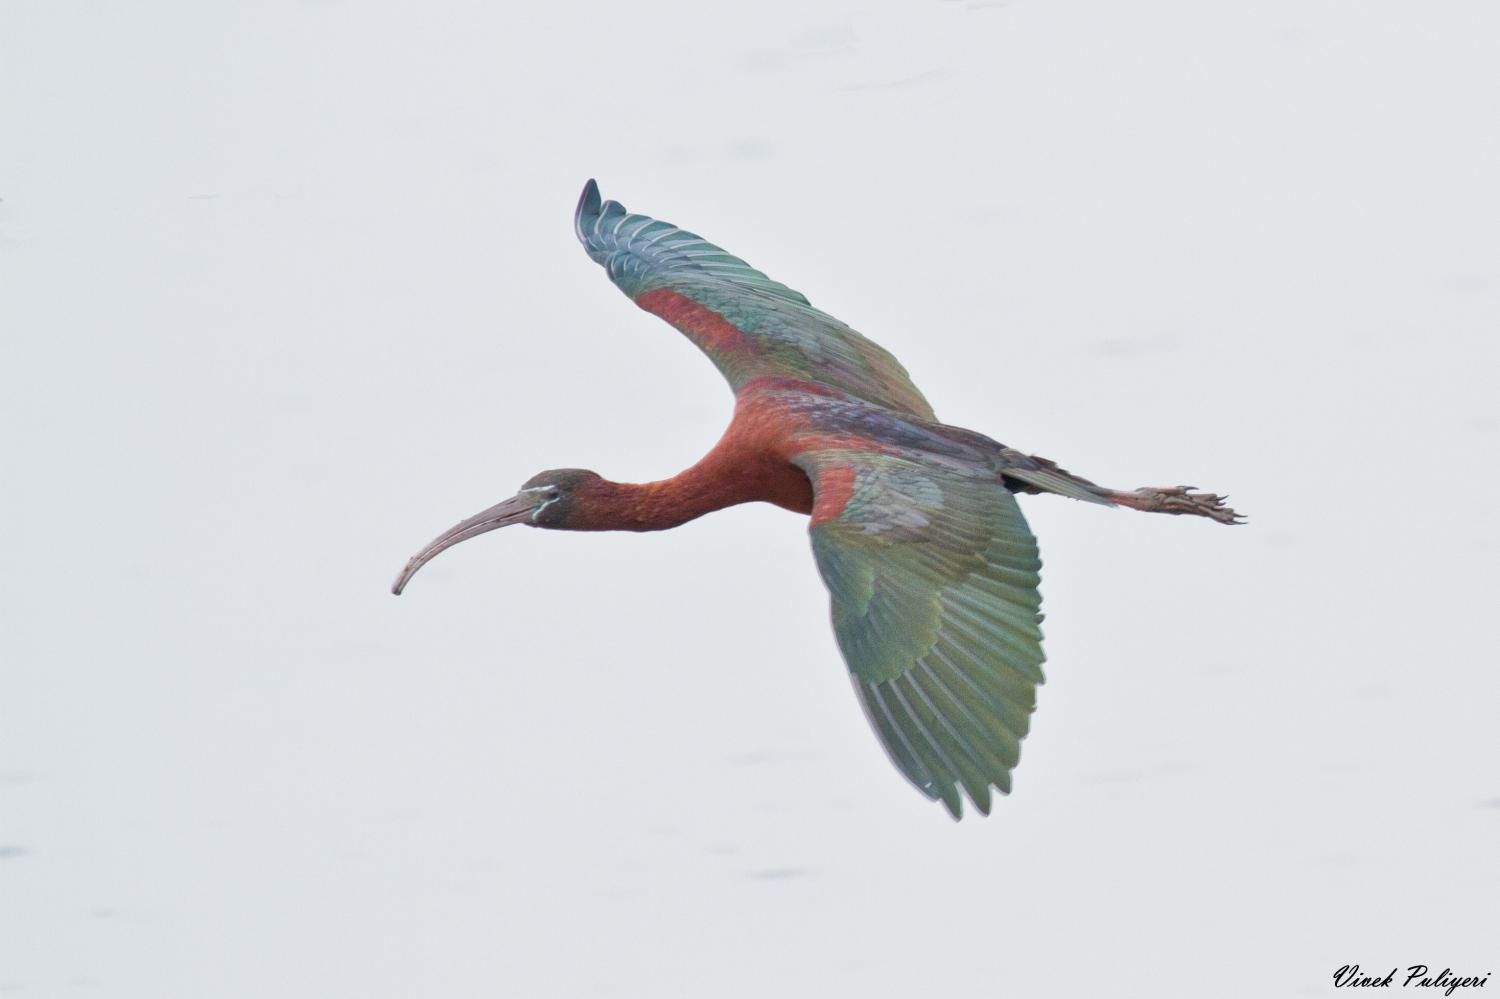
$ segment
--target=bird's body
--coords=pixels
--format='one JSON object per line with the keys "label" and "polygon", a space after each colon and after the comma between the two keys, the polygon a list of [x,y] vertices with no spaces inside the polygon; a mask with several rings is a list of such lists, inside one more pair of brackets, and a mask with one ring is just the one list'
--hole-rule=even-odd
{"label": "bird's body", "polygon": [[[859,454],[914,462],[982,478],[999,486],[1008,448],[976,433],[899,414],[842,394],[818,384],[786,378],[766,377],[747,382],[738,393],[732,421],[716,445],[695,465],[670,479],[643,484],[598,482],[568,529],[649,531],[673,528],[712,511],[749,502],[767,502],[801,514],[814,514],[814,492],[808,469],[818,454]],[[835,493],[824,493],[822,516],[838,514]]]}
{"label": "bird's body", "polygon": [[638,305],[677,327],[709,356],[736,392],[735,414],[722,438],[700,462],[669,480],[642,484],[617,483],[578,469],[537,474],[515,497],[455,526],[412,559],[394,588],[397,593],[419,567],[450,545],[512,522],[569,530],[658,530],[672,528],[714,510],[757,500],[808,515],[815,559],[833,598],[833,625],[862,706],[895,765],[915,786],[959,816],[961,788],[983,813],[989,811],[991,786],[1007,793],[1042,677],[1038,551],[1013,493],[1050,492],[1096,503],[1237,521],[1220,497],[1179,487],[1122,492],[1101,487],[975,432],[942,424],[894,357],[794,292],[691,233],[601,200],[591,180],[579,203],[574,226],[587,252]]}

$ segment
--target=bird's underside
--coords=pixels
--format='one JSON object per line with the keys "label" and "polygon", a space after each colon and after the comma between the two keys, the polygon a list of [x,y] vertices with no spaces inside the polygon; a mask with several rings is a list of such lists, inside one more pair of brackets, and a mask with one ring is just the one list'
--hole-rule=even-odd
{"label": "bird's underside", "polygon": [[[736,416],[723,440],[704,460],[672,481],[635,486],[581,477],[578,497],[564,496],[544,472],[512,499],[455,527],[409,563],[396,591],[420,565],[449,544],[508,522],[565,528],[650,530],[670,526],[717,507],[759,498],[806,511],[806,481],[811,483],[810,535],[816,562],[830,593],[835,636],[868,719],[897,769],[923,793],[960,817],[962,793],[987,814],[993,788],[1008,793],[1042,677],[1038,551],[1014,493],[1053,493],[1093,503],[1238,522],[1221,497],[1184,487],[1110,490],[972,431],[942,425],[896,358],[793,291],[690,232],[603,201],[591,180],[578,203],[574,227],[587,252],[637,305],[671,323],[708,355],[736,392]],[[586,510],[585,495],[614,497],[615,514]],[[672,502],[687,510],[673,518]]]}

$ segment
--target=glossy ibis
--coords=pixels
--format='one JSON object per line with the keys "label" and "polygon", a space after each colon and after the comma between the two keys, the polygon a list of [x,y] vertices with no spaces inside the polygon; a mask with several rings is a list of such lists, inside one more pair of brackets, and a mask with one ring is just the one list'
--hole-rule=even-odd
{"label": "glossy ibis", "polygon": [[545,470],[526,481],[516,495],[454,526],[412,557],[392,587],[397,595],[422,565],[452,545],[510,524],[578,531],[668,529],[727,506],[762,500],[808,516],[814,558],[832,597],[832,624],[863,710],[896,768],[924,794],[961,816],[960,788],[987,815],[991,786],[1007,794],[1042,678],[1038,550],[1014,493],[1052,493],[1088,502],[1235,523],[1241,518],[1217,495],[1176,487],[1113,491],[972,431],[943,424],[893,356],[787,287],[691,232],[604,201],[591,179],[577,204],[574,229],[588,254],[635,304],[669,322],[708,355],[735,391],[735,414],[721,440],[701,461],[672,479],[642,484],[618,483],[581,469]]}

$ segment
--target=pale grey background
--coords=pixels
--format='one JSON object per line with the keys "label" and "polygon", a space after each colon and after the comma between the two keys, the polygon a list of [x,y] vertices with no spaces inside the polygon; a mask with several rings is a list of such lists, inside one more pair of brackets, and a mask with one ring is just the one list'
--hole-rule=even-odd
{"label": "pale grey background", "polygon": [[[216,997],[1326,995],[1340,963],[1500,971],[1500,678],[1495,655],[1500,248],[1500,8],[1488,2],[863,2],[95,4],[7,0],[0,4],[0,539],[0,992],[22,996]],[[587,176],[611,196],[716,239],[894,350],[947,418],[1116,486],[1185,482],[1232,493],[1252,525],[1238,530],[1034,498],[1024,504],[1043,546],[1050,677],[1012,796],[988,819],[953,824],[890,769],[849,692],[800,520],[770,507],[738,508],[659,536],[572,536],[514,529],[445,555],[398,601],[385,588],[411,550],[543,468],[576,464],[632,480],[675,473],[716,440],[731,403],[714,370],[672,330],[630,306],[574,244],[569,213]]]}

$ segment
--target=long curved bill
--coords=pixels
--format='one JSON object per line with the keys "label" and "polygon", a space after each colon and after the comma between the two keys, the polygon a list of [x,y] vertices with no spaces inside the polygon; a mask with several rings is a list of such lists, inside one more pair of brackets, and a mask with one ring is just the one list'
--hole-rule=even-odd
{"label": "long curved bill", "polygon": [[495,505],[457,524],[436,538],[410,559],[392,587],[392,594],[400,595],[409,581],[420,568],[449,547],[496,529],[525,521],[537,507],[536,498],[523,493]]}

